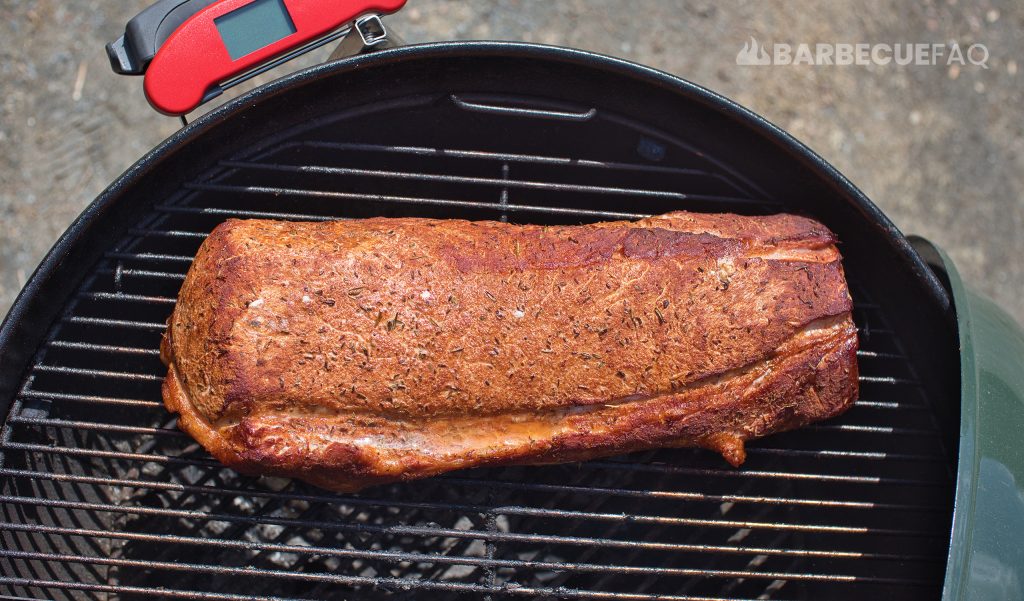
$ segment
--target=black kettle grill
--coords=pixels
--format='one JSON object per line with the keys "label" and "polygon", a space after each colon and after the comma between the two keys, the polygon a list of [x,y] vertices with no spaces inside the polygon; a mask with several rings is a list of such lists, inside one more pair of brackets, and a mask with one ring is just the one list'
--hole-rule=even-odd
{"label": "black kettle grill", "polygon": [[[313,67],[257,89],[198,119],[142,158],[92,203],[58,242],[25,288],[0,331],[0,514],[0,596],[7,598],[363,599],[500,598],[671,600],[752,599],[936,599],[951,592],[947,566],[969,550],[950,544],[957,476],[961,473],[961,361],[951,279],[929,244],[908,241],[869,200],[823,160],[770,123],[708,90],[646,67],[585,52],[517,43],[442,43],[389,49]],[[743,469],[732,469],[708,451],[665,450],[579,464],[475,470],[339,496],[284,479],[245,477],[221,466],[180,430],[161,404],[158,342],[191,259],[209,230],[228,217],[318,220],[413,216],[555,224],[638,218],[678,209],[764,214],[786,211],[813,215],[840,235],[861,338],[861,400],[840,419],[754,442]]]}

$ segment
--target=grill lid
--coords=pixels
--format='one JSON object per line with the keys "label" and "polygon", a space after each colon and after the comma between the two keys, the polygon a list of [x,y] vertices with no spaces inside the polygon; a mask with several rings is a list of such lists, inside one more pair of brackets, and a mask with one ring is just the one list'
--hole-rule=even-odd
{"label": "grill lid", "polygon": [[[394,51],[309,71],[256,93],[206,118],[135,167],[86,213],[54,250],[75,275],[58,283],[61,266],[52,257],[26,290],[0,335],[6,375],[24,351],[34,353],[5,384],[17,386],[0,441],[0,547],[0,593],[33,598],[164,596],[203,599],[524,596],[571,598],[673,599],[934,598],[942,587],[952,496],[950,395],[935,352],[937,345],[943,308],[910,263],[893,260],[900,242],[835,175],[765,150],[778,142],[731,113],[689,84],[588,55],[516,45],[442,45]],[[862,399],[843,418],[750,444],[747,466],[736,471],[705,451],[667,450],[571,465],[477,470],[339,496],[281,479],[244,477],[222,467],[179,430],[160,402],[159,338],[192,256],[207,233],[226,217],[321,219],[406,215],[558,223],[641,217],[677,208],[758,213],[808,211],[840,233],[861,336]],[[10,335],[34,325],[39,329],[16,341]],[[329,91],[345,89],[347,105]],[[410,82],[382,89],[381,81]]]}

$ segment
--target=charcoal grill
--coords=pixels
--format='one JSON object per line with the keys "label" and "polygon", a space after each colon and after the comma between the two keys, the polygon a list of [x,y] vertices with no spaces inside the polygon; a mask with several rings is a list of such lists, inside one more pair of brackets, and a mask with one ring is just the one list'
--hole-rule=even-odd
{"label": "charcoal grill", "polygon": [[[983,445],[961,437],[967,418],[983,424],[960,391],[976,380],[960,366],[972,339],[953,319],[958,280],[923,241],[932,267],[867,199],[821,159],[764,120],[689,82],[623,61],[572,50],[509,43],[447,43],[393,49],[315,67],[258,89],[190,124],[132,167],[92,204],[61,239],[28,284],[0,331],[0,415],[7,415],[0,440],[0,595],[4,598],[366,599],[501,598],[670,600],[751,599],[936,599],[967,587],[972,547],[957,542],[967,526],[953,520],[954,497]],[[390,216],[481,219],[550,224],[638,218],[675,209],[763,214],[794,210],[820,219],[840,235],[860,333],[861,399],[840,419],[754,442],[743,469],[732,469],[709,451],[668,450],[568,465],[474,470],[342,496],[282,479],[245,477],[221,466],[177,427],[160,402],[159,340],[192,257],[207,233],[229,216],[319,220]],[[957,520],[963,520],[970,503],[958,501]]]}

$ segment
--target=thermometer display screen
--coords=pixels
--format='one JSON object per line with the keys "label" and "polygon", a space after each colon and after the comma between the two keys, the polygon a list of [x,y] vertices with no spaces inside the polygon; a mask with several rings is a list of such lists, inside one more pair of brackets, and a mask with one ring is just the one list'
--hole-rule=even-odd
{"label": "thermometer display screen", "polygon": [[255,0],[249,4],[213,20],[232,60],[237,60],[257,50],[280,40],[296,32],[295,26],[282,0]]}

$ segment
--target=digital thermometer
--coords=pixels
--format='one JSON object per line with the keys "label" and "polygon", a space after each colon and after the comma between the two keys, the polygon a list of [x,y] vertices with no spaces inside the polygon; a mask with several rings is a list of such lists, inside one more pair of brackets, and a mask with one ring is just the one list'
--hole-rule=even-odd
{"label": "digital thermometer", "polygon": [[144,91],[151,105],[166,115],[184,115],[221,91],[221,84],[318,40],[365,14],[396,12],[407,0],[162,0],[141,13],[129,23],[124,36],[106,47],[114,70],[123,74],[145,74]]}

